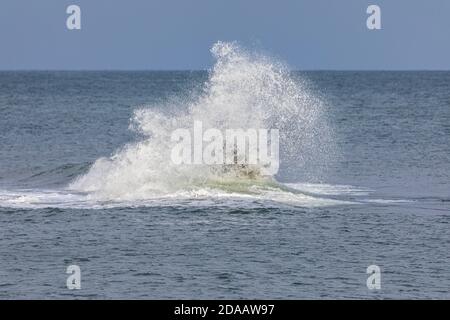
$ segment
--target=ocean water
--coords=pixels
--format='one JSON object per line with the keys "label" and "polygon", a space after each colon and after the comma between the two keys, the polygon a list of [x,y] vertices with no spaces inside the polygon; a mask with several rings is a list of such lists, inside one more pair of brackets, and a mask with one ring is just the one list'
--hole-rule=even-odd
{"label": "ocean water", "polygon": [[[450,298],[450,72],[296,72],[266,58],[242,52],[235,48],[215,46],[217,63],[210,71],[61,72],[0,72],[0,299],[25,298],[126,298],[190,298],[194,299],[235,298],[377,298]],[[280,128],[280,170],[271,180],[230,179],[210,175],[206,167],[190,166],[179,168],[170,164],[168,134],[174,127],[187,127],[195,118],[218,128],[270,126]],[[68,290],[66,286],[66,267],[74,264],[81,267],[81,290]],[[366,268],[377,264],[381,269],[381,290],[368,290]]]}

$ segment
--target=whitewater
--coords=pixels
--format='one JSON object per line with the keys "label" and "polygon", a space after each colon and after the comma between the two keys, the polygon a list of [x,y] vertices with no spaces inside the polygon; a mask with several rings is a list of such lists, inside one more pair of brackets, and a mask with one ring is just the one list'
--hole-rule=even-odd
{"label": "whitewater", "polygon": [[175,164],[171,161],[170,151],[175,147],[170,135],[175,129],[192,127],[195,121],[201,121],[205,129],[212,128],[223,130],[238,128],[246,130],[252,128],[277,128],[280,133],[280,162],[292,164],[281,169],[286,171],[299,170],[308,171],[307,162],[312,160],[325,164],[335,152],[322,101],[308,90],[307,80],[291,78],[289,69],[282,63],[272,58],[244,49],[232,42],[217,42],[210,50],[216,62],[208,73],[208,77],[202,87],[181,97],[170,97],[166,102],[137,108],[131,120],[129,129],[137,133],[137,140],[120,147],[110,157],[102,157],[95,161],[85,174],[79,175],[62,190],[52,190],[4,192],[0,193],[0,201],[10,206],[49,205],[76,207],[90,207],[151,205],[188,199],[240,199],[248,204],[257,201],[272,201],[304,206],[333,205],[347,202],[311,196],[279,182],[275,175],[251,177],[230,175],[210,165]]}
{"label": "whitewater", "polygon": [[[213,62],[209,71],[84,71],[0,72],[0,298],[114,299],[119,298],[290,299],[313,298],[448,298],[449,278],[448,268],[449,236],[448,230],[450,165],[449,113],[450,72],[379,72],[295,71],[280,60],[258,50],[244,48],[233,42],[219,42],[211,47]],[[171,133],[178,128],[192,129],[195,121],[201,121],[205,129],[263,128],[279,130],[279,171],[272,175],[261,175],[256,167],[252,174],[234,174],[229,169],[204,164],[176,165],[171,161]],[[79,265],[82,271],[82,290],[66,290],[67,265]],[[379,265],[382,271],[382,291],[369,291],[366,285],[368,265]]]}
{"label": "whitewater", "polygon": [[[372,189],[344,184],[326,184],[326,176],[330,165],[340,157],[340,151],[335,144],[333,128],[329,125],[328,108],[323,97],[310,89],[310,82],[304,77],[294,77],[286,64],[272,57],[240,47],[236,42],[222,42],[218,41],[210,50],[215,62],[202,84],[182,93],[173,94],[158,102],[141,106],[134,109],[128,128],[134,135],[133,140],[115,148],[113,154],[100,157],[92,163],[67,164],[45,171],[35,173],[23,180],[44,182],[42,186],[34,184],[33,188],[0,188],[0,206],[14,208],[72,208],[101,209],[118,207],[199,206],[205,205],[255,208],[268,206],[321,207],[372,202],[377,203],[393,203],[407,201],[402,199],[376,199],[364,197],[371,195]],[[279,133],[279,172],[268,175],[260,175],[262,167],[252,166],[251,174],[236,174],[236,170],[228,170],[226,165],[191,164],[176,164],[170,159],[175,143],[170,135],[179,128],[191,128],[200,121],[204,130],[212,128],[225,131],[238,128],[244,130],[259,128],[277,129]],[[56,179],[58,188],[49,188],[45,183]],[[304,179],[291,181],[290,176],[300,176]],[[245,158],[246,154],[233,155]]]}

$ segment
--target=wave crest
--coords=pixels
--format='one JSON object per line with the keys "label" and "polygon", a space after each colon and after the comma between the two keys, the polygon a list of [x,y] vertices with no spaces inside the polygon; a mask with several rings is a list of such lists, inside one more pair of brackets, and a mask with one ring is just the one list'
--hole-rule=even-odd
{"label": "wave crest", "polygon": [[321,101],[307,90],[306,82],[300,78],[294,79],[287,68],[281,63],[262,55],[246,51],[233,42],[218,42],[210,49],[216,61],[200,94],[190,99],[182,99],[178,104],[153,106],[136,110],[131,121],[131,128],[139,132],[144,138],[121,148],[111,157],[98,159],[86,174],[79,177],[69,185],[69,189],[90,193],[94,196],[104,199],[144,199],[159,194],[163,194],[207,188],[229,189],[234,190],[233,186],[239,185],[238,192],[248,192],[253,185],[271,186],[275,181],[273,177],[260,177],[232,176],[207,165],[175,165],[170,160],[170,151],[174,145],[169,136],[176,128],[191,128],[195,121],[202,121],[204,129],[215,128],[223,130],[231,128],[274,128],[280,131],[280,158],[282,162],[291,164],[283,170],[306,170],[305,165],[310,158],[321,158],[328,153],[323,150],[327,145],[321,139],[329,133],[323,117]]}

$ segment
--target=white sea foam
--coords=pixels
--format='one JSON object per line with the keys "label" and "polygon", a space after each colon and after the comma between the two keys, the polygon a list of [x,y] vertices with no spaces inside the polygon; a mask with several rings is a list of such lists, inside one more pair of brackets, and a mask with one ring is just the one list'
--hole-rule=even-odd
{"label": "white sea foam", "polygon": [[261,189],[257,187],[251,188],[252,193],[233,192],[204,187],[194,190],[182,190],[158,196],[153,195],[143,199],[119,199],[101,200],[91,194],[70,192],[66,190],[18,190],[12,191],[0,190],[0,207],[37,209],[41,208],[102,209],[125,207],[166,207],[181,206],[186,207],[191,206],[196,208],[203,207],[211,207],[215,205],[245,208],[253,208],[270,206],[307,207],[319,207],[352,204],[352,202],[347,201],[308,196],[300,193],[294,193],[275,188],[265,188]]}
{"label": "white sea foam", "polygon": [[135,111],[130,127],[141,134],[142,140],[123,146],[113,156],[98,159],[86,174],[79,177],[68,186],[70,191],[88,193],[90,198],[102,201],[117,201],[142,200],[173,195],[179,196],[184,193],[217,190],[229,194],[258,194],[262,197],[270,196],[270,192],[255,189],[249,190],[255,185],[259,187],[270,186],[274,181],[274,177],[259,177],[250,179],[229,176],[206,165],[176,165],[171,162],[170,151],[174,145],[169,136],[176,128],[191,128],[195,120],[202,121],[204,129],[211,128],[223,129],[234,128],[274,128],[280,130],[280,160],[296,164],[293,170],[308,170],[302,166],[311,158],[322,159],[331,153],[327,144],[322,141],[323,136],[329,138],[329,130],[322,116],[322,102],[310,93],[302,80],[292,78],[287,68],[280,63],[266,57],[246,51],[234,43],[217,42],[210,50],[216,59],[216,63],[209,73],[208,79],[199,95],[185,100],[177,105],[153,105]]}
{"label": "white sea foam", "polygon": [[415,202],[413,200],[403,199],[366,199],[368,200],[363,200],[363,202],[371,203],[384,204],[407,203]]}
{"label": "white sea foam", "polygon": [[288,183],[284,185],[289,187],[302,192],[320,195],[338,195],[359,196],[369,195],[372,191],[371,189],[364,188],[347,185],[336,185],[326,184],[304,183]]}

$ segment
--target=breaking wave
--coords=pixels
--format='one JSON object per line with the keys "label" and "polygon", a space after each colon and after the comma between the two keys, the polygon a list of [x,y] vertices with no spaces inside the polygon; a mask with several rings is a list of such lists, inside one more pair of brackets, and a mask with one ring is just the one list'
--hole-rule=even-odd
{"label": "breaking wave", "polygon": [[[293,79],[288,69],[281,63],[262,55],[244,50],[235,43],[218,42],[210,49],[216,60],[200,93],[180,100],[177,104],[153,105],[135,111],[129,128],[139,133],[142,139],[133,143],[127,144],[110,157],[102,157],[94,163],[87,173],[76,178],[69,186],[69,190],[86,193],[94,198],[104,200],[113,199],[118,200],[143,199],[187,192],[201,193],[201,190],[218,190],[225,193],[252,194],[264,194],[265,190],[274,188],[283,193],[283,189],[274,176],[239,176],[227,174],[223,171],[212,170],[212,166],[204,165],[174,164],[170,159],[170,151],[174,144],[170,138],[173,131],[179,128],[192,128],[194,121],[202,121],[204,129],[215,128],[222,130],[233,128],[260,128],[279,129],[280,137],[280,159],[283,170],[308,170],[303,166],[311,158],[322,159],[330,153],[322,138],[329,137],[329,131],[323,118],[322,102],[308,91],[305,81],[301,79]],[[283,163],[296,164],[287,167]]]}

